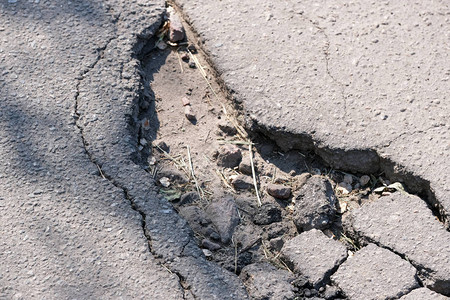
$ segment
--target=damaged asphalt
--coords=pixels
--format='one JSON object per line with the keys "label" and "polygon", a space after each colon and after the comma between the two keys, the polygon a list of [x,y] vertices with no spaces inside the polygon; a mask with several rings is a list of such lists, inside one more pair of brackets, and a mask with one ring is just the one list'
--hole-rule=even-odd
{"label": "damaged asphalt", "polygon": [[[193,232],[167,201],[157,194],[152,176],[139,166],[137,117],[142,96],[141,63],[147,44],[161,25],[165,11],[165,1],[121,0],[59,2],[59,1],[9,1],[0,2],[0,89],[0,219],[2,239],[0,243],[0,299],[54,298],[59,299],[137,299],[142,298],[163,299],[248,299],[247,291],[238,277],[206,259],[193,238]],[[214,2],[178,0],[222,79],[240,110],[247,128],[268,135],[283,149],[313,150],[333,167],[354,172],[370,173],[382,171],[392,180],[404,181],[409,191],[427,198],[448,228],[450,203],[448,163],[450,132],[448,122],[448,51],[441,45],[448,45],[448,4],[439,1],[433,5],[416,4],[403,16],[401,5],[373,4],[374,14],[364,14],[366,7],[320,7],[308,2],[283,1],[272,3],[225,1]],[[391,42],[405,36],[404,43]],[[346,14],[334,14],[341,8]]]}

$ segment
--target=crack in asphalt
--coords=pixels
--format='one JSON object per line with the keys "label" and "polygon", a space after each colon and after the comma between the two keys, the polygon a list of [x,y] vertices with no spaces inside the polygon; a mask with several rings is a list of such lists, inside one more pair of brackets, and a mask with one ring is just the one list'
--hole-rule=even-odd
{"label": "crack in asphalt", "polygon": [[331,58],[330,57],[330,47],[331,43],[329,37],[324,28],[321,27],[313,20],[304,15],[304,13],[299,14],[303,20],[309,22],[319,32],[324,36],[326,41],[324,49],[322,51],[325,57],[326,73],[332,80],[335,83],[340,87],[341,91],[340,90],[341,96],[344,102],[343,111],[344,109],[343,119],[345,119],[347,115],[347,98],[345,95],[345,91],[346,87],[352,83],[344,83],[340,81],[332,74],[329,66]]}
{"label": "crack in asphalt", "polygon": [[[137,206],[127,189],[118,183],[112,178],[103,172],[101,165],[98,164],[93,156],[89,151],[87,146],[88,144],[84,134],[84,129],[80,122],[81,114],[79,110],[79,104],[80,86],[85,77],[98,63],[103,57],[104,52],[113,40],[117,39],[117,35],[115,35],[107,40],[104,46],[97,49],[98,54],[96,60],[84,70],[80,74],[81,76],[77,78],[75,98],[74,109],[72,116],[75,120],[75,124],[79,131],[84,150],[90,161],[96,166],[99,171],[98,175],[108,181],[117,188],[123,190],[124,198],[128,200],[131,208],[141,216],[141,224],[142,230],[147,242],[148,251],[152,254],[155,261],[170,273],[176,275],[180,286],[183,290],[183,299],[185,300],[185,292],[191,289],[185,288],[184,280],[182,276],[177,272],[172,271],[163,261],[164,260],[158,258],[152,249],[151,244],[151,236],[147,233],[146,226],[146,214],[141,210]],[[183,250],[188,244],[190,242],[183,246]],[[119,20],[120,15],[115,19]]]}

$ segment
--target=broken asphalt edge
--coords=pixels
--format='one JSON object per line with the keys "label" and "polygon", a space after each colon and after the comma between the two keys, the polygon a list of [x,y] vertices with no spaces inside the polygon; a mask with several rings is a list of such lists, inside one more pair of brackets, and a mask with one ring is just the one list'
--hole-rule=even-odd
{"label": "broken asphalt edge", "polygon": [[356,148],[348,149],[330,146],[320,140],[315,138],[314,134],[307,132],[292,132],[288,131],[284,128],[270,128],[259,123],[258,120],[253,119],[246,112],[239,99],[234,96],[234,92],[223,78],[215,60],[208,48],[202,41],[201,35],[195,27],[188,14],[184,12],[182,5],[177,0],[173,0],[168,3],[174,7],[191,29],[195,35],[197,48],[202,52],[210,65],[212,66],[215,77],[225,94],[228,100],[235,107],[236,117],[244,127],[253,137],[262,136],[268,138],[275,143],[284,151],[288,151],[293,149],[303,151],[312,151],[321,158],[332,168],[339,170],[363,174],[384,173],[387,178],[393,182],[398,181],[405,185],[409,193],[417,195],[426,202],[432,212],[446,228],[450,232],[450,210],[444,207],[432,186],[431,182],[416,174],[407,167],[398,162],[382,155],[379,149],[364,148],[360,149]]}
{"label": "broken asphalt edge", "polygon": [[[194,240],[193,233],[186,222],[177,213],[165,199],[157,195],[153,178],[136,163],[140,161],[136,152],[139,127],[138,123],[139,103],[143,95],[143,76],[140,60],[146,45],[156,33],[161,24],[166,13],[165,2],[160,0],[149,3],[138,0],[125,4],[116,11],[122,11],[111,20],[116,28],[115,35],[106,42],[103,47],[97,49],[98,55],[96,60],[77,77],[73,116],[80,134],[86,153],[91,161],[99,170],[99,175],[116,187],[122,190],[131,207],[141,215],[143,232],[147,239],[149,250],[158,262],[169,272],[178,276],[179,283],[185,299],[189,293],[196,299],[247,299],[248,295],[242,283],[238,277],[206,259]],[[108,77],[113,82],[117,82],[117,86],[108,85]],[[98,117],[93,120],[89,117],[94,114]]]}

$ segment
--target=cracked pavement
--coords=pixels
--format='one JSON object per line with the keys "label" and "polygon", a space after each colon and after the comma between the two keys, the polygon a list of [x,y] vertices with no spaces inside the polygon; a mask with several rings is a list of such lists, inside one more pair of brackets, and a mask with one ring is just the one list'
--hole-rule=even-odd
{"label": "cracked pavement", "polygon": [[246,292],[237,277],[206,261],[200,249],[191,242],[192,232],[164,199],[157,198],[152,177],[135,163],[137,130],[133,123],[138,109],[140,80],[138,55],[159,27],[165,10],[164,1],[79,1],[62,4],[56,1],[10,1],[1,3],[0,35],[2,39],[0,50],[2,99],[0,103],[0,158],[0,205],[2,230],[0,280],[0,298],[31,299],[42,298],[59,299],[142,298],[163,299],[185,299],[190,297],[230,299],[246,298]]}
{"label": "cracked pavement", "polygon": [[[0,299],[118,299],[151,299],[248,299],[247,293],[239,278],[206,259],[194,240],[192,230],[167,202],[156,194],[152,177],[138,165],[136,120],[142,88],[140,61],[147,42],[160,26],[165,7],[164,1],[123,0],[62,2],[52,0],[28,1],[17,0],[0,2],[0,124],[0,218],[2,240],[0,244]],[[327,2],[328,10],[309,1],[257,2],[178,0],[204,43],[204,47],[239,107],[243,108],[247,127],[274,137],[281,148],[313,149],[334,167],[361,172],[373,172],[381,168],[390,178],[404,180],[412,192],[426,194],[431,202],[439,207],[445,220],[450,209],[448,162],[449,157],[448,80],[448,45],[448,6],[445,2],[417,3],[405,12],[401,4],[372,4],[373,14],[367,14],[357,1],[342,8]],[[407,35],[401,43],[391,42]],[[345,14],[334,14],[341,8]]]}
{"label": "cracked pavement", "polygon": [[[0,66],[1,70],[0,133],[0,215],[2,238],[0,245],[0,299],[81,299],[144,298],[151,294],[154,299],[182,298],[184,292],[177,277],[158,263],[148,249],[148,242],[144,234],[141,215],[132,209],[122,190],[100,176],[98,167],[93,164],[83,144],[84,140],[76,124],[79,95],[84,79],[101,60],[103,53],[113,38],[121,36],[116,32],[118,17],[113,11],[121,10],[119,2],[81,1],[62,3],[55,1],[43,1],[10,3],[5,1],[0,4]],[[163,3],[147,5],[146,16],[151,24],[157,24]],[[138,3],[129,4],[121,17],[130,25],[137,21],[130,18]]]}
{"label": "cracked pavement", "polygon": [[198,35],[203,48],[226,86],[248,129],[264,134],[276,142],[283,150],[294,149],[313,151],[320,156],[333,168],[352,172],[371,173],[384,172],[391,181],[403,181],[410,192],[422,195],[448,225],[450,209],[450,174],[447,167],[450,159],[450,126],[447,119],[450,113],[448,97],[450,68],[449,63],[449,3],[445,1],[424,1],[413,3],[386,1],[367,3],[363,1],[348,1],[336,3],[332,1],[233,1],[175,0]]}

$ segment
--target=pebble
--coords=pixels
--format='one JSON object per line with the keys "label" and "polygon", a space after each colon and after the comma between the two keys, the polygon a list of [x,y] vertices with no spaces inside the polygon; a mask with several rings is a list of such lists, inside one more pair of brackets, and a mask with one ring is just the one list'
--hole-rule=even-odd
{"label": "pebble", "polygon": [[196,47],[192,44],[190,44],[187,48],[190,52],[194,54],[198,52],[197,51]]}
{"label": "pebble", "polygon": [[183,97],[181,100],[183,104],[183,106],[185,106],[190,105],[190,101],[187,97]]}
{"label": "pebble", "polygon": [[213,242],[208,239],[203,239],[202,241],[202,245],[203,247],[208,249],[212,251],[215,251],[220,249],[222,247],[218,244]]}
{"label": "pebble", "polygon": [[175,13],[171,13],[169,17],[170,24],[169,33],[169,38],[171,42],[176,42],[181,41],[183,40],[185,36],[184,29],[182,23],[180,19]]}
{"label": "pebble", "polygon": [[343,182],[344,182],[350,185],[353,183],[353,176],[349,174],[346,174],[344,177]]}
{"label": "pebble", "polygon": [[217,160],[217,164],[222,167],[229,168],[233,168],[239,166],[240,163],[242,159],[242,154],[240,150],[237,146],[228,144],[223,146],[218,150],[216,154]]}
{"label": "pebble", "polygon": [[149,156],[148,163],[151,167],[152,166],[156,164],[156,157],[152,156],[150,158]]}
{"label": "pebble", "polygon": [[187,53],[183,53],[182,55],[181,53],[181,59],[186,62],[189,62],[190,59],[188,54]]}
{"label": "pebble", "polygon": [[340,182],[338,185],[337,190],[341,192],[341,193],[345,195],[350,193],[352,190],[352,186],[349,184],[345,182]]}
{"label": "pebble", "polygon": [[159,181],[162,186],[164,187],[168,187],[170,186],[170,182],[169,178],[165,177],[162,177]]}
{"label": "pebble", "polygon": [[370,177],[367,175],[363,175],[362,177],[361,175],[360,182],[361,186],[363,186],[367,185],[370,181]]}
{"label": "pebble", "polygon": [[283,185],[274,184],[270,183],[267,187],[267,192],[272,196],[279,199],[288,199],[291,195],[291,188]]}
{"label": "pebble", "polygon": [[252,175],[252,171],[250,157],[248,156],[244,156],[246,157],[243,157],[241,162],[239,165],[239,171],[244,174],[247,175]]}
{"label": "pebble", "polygon": [[232,184],[235,189],[240,190],[247,190],[253,188],[253,181],[251,177],[246,175],[238,175],[232,180]]}
{"label": "pebble", "polygon": [[190,105],[186,105],[188,106],[185,106],[184,111],[185,117],[190,121],[195,121],[196,119],[196,117],[192,110],[192,107]]}
{"label": "pebble", "polygon": [[207,249],[202,249],[203,254],[204,252],[205,257],[209,258],[207,257],[212,257],[212,255],[213,255],[211,251]]}
{"label": "pebble", "polygon": [[161,50],[163,50],[167,48],[167,44],[163,41],[159,41],[156,45],[157,48]]}

